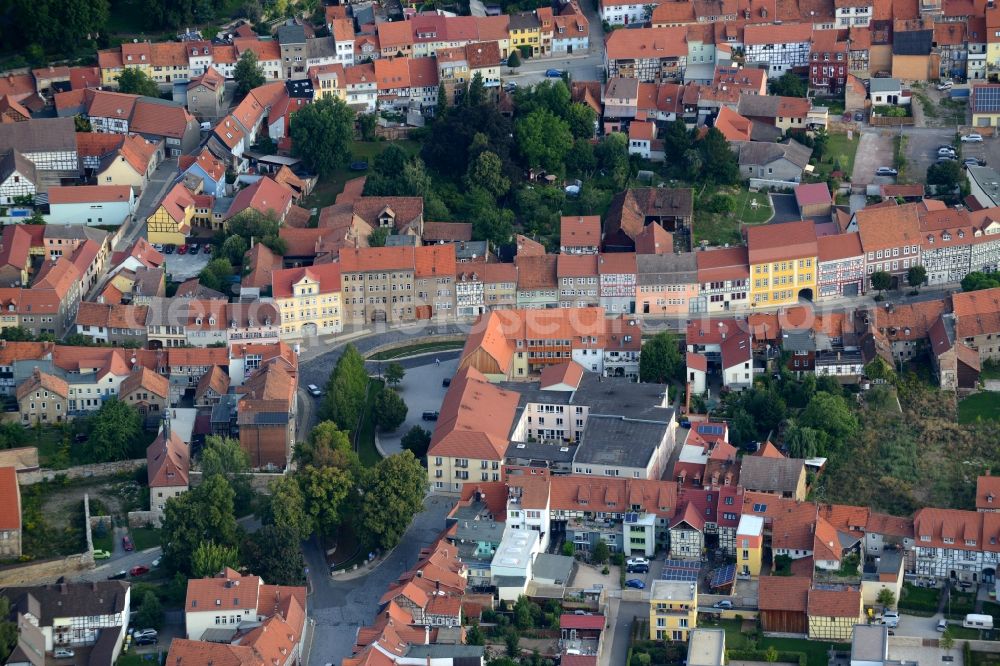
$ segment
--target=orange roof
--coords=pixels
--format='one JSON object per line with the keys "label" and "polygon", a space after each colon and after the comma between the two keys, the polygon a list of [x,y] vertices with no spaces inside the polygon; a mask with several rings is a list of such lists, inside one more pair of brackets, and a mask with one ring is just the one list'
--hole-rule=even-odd
{"label": "orange roof", "polygon": [[874,307],[874,327],[887,336],[890,341],[914,341],[926,338],[931,327],[937,319],[946,309],[946,304],[942,299],[908,304],[893,304],[890,309],[883,307]]}
{"label": "orange roof", "polygon": [[575,387],[578,387],[584,372],[584,368],[578,363],[571,361],[571,362],[549,365],[541,372],[539,383],[539,387],[544,389],[556,385],[563,384]]}
{"label": "orange roof", "polygon": [[[211,578],[193,579],[188,580],[184,612],[206,612],[249,609],[256,610],[261,582],[260,577],[253,575],[242,575],[227,567],[223,572]],[[235,586],[232,582],[238,582]]]}
{"label": "orange roof", "polygon": [[977,477],[976,502],[977,509],[995,510],[1000,509],[1000,477],[990,475],[990,474]]}
{"label": "orange roof", "polygon": [[177,182],[174,186],[160,202],[160,206],[176,223],[182,223],[185,219],[185,211],[189,208],[194,206],[194,201],[190,192],[184,187],[183,183]]}
{"label": "orange roof", "polygon": [[[353,20],[346,18],[334,18],[330,23],[332,35],[336,43],[344,41],[353,43],[355,34]],[[329,6],[327,9],[331,9]]]}
{"label": "orange roof", "polygon": [[215,64],[235,64],[238,59],[235,46],[231,45],[213,45],[212,50],[212,59]]}
{"label": "orange roof", "polygon": [[128,120],[132,114],[135,105],[138,99],[137,95],[120,93],[103,90],[87,89],[85,95],[90,97],[87,113],[90,117],[111,118]]}
{"label": "orange roof", "polygon": [[859,590],[850,588],[841,590],[819,589],[809,589],[807,612],[810,617],[841,617],[861,620],[862,610],[861,594]]}
{"label": "orange roof", "polygon": [[843,259],[862,256],[864,253],[861,244],[860,233],[835,234],[818,238],[817,242],[818,248],[819,262],[835,261]]}
{"label": "orange roof", "polygon": [[255,183],[239,191],[226,213],[226,219],[229,219],[248,209],[252,209],[262,214],[274,213],[280,219],[287,213],[295,193],[287,186],[279,183],[268,177],[262,177]]}
{"label": "orange roof", "polygon": [[407,269],[412,270],[414,266],[414,247],[381,247],[379,248],[343,248],[340,252],[340,261],[343,273],[366,272]]}
{"label": "orange roof", "polygon": [[130,201],[132,197],[132,186],[100,185],[82,185],[80,186],[50,186],[49,191],[49,204],[74,204],[98,202],[119,202]]}
{"label": "orange roof", "polygon": [[920,233],[918,215],[918,204],[907,204],[900,206],[893,206],[874,208],[870,207],[859,211],[855,214],[863,248],[867,252],[887,248],[920,243]]}
{"label": "orange roof", "polygon": [[202,398],[207,392],[210,389],[220,396],[228,392],[230,385],[230,380],[229,375],[218,366],[212,366],[210,370],[201,377],[195,391],[195,396],[196,400]]}
{"label": "orange roof", "polygon": [[655,137],[655,123],[646,121],[647,122],[640,122],[636,121],[629,124],[629,140],[650,141]]}
{"label": "orange roof", "polygon": [[500,459],[506,450],[510,428],[513,424],[520,397],[517,393],[504,390],[486,381],[482,374],[468,367],[456,374],[444,399],[430,445],[429,455],[440,456],[457,456],[484,459]]}
{"label": "orange roof", "polygon": [[690,352],[686,353],[686,367],[694,369],[703,372],[707,372],[707,357],[702,354]]}
{"label": "orange roof", "polygon": [[517,269],[517,290],[529,290],[553,288],[557,285],[557,267],[558,259],[557,255],[524,256],[519,255],[514,258]]}
{"label": "orange roof", "polygon": [[720,110],[715,122],[715,127],[721,132],[727,141],[749,141],[751,132],[751,122],[746,118],[742,116],[728,106],[723,106]]}
{"label": "orange roof", "polygon": [[672,254],[674,250],[674,246],[673,235],[658,224],[649,224],[634,238],[636,254]]}
{"label": "orange roof", "polygon": [[214,156],[206,146],[196,156],[184,155],[179,158],[179,169],[186,170],[196,164],[215,181],[218,182],[224,178],[226,169],[224,163]]}
{"label": "orange roof", "polygon": [[38,389],[46,390],[55,395],[64,398],[68,397],[68,384],[65,380],[50,374],[41,372],[38,368],[35,368],[33,374],[23,381],[16,389],[16,396],[19,401],[23,399],[33,392],[40,390]]}
{"label": "orange roof", "polygon": [[744,279],[749,277],[749,261],[746,247],[733,247],[729,248],[720,248],[701,251],[695,254],[698,271],[698,280],[703,283],[707,282]]}
{"label": "orange roof", "polygon": [[423,278],[446,275],[453,276],[456,270],[455,245],[450,243],[425,246],[419,246],[414,249],[414,270],[416,278]]}
{"label": "orange roof", "polygon": [[176,638],[171,641],[167,662],[174,666],[203,666],[208,663],[214,666],[258,666],[262,663],[252,647],[241,645],[234,645]]}
{"label": "orange roof", "polygon": [[11,466],[0,467],[0,530],[21,530],[21,505],[19,489],[15,467]]}
{"label": "orange roof", "polygon": [[614,31],[606,39],[606,51],[608,59],[656,59],[668,57],[679,57],[687,55],[687,29],[683,26],[660,28],[642,28],[630,30]]}
{"label": "orange roof", "polygon": [[140,99],[136,104],[131,118],[130,129],[140,133],[150,134],[156,136],[165,136],[177,139],[181,139],[194,119],[183,106],[152,101],[145,99]]}
{"label": "orange roof", "polygon": [[144,367],[133,370],[122,382],[119,388],[119,394],[123,396],[141,389],[149,392],[155,396],[163,398],[169,398],[170,392],[169,381],[165,376]]}
{"label": "orange roof", "polygon": [[952,294],[952,301],[953,311],[957,319],[956,328],[956,335],[961,338],[968,338],[980,335],[993,334],[1000,332],[1000,288],[993,288],[978,291]]}
{"label": "orange roof", "polygon": [[375,75],[379,90],[386,90],[404,88],[410,88],[409,63],[409,58],[381,58],[374,61]]}
{"label": "orange roof", "polygon": [[383,49],[409,46],[413,44],[413,39],[411,27],[411,23],[407,21],[402,21],[398,22],[385,22],[377,24],[377,32],[380,44]]}
{"label": "orange roof", "polygon": [[273,272],[271,277],[272,293],[274,298],[287,298],[292,296],[293,286],[304,279],[308,279],[319,283],[319,294],[326,294],[341,291],[340,263],[328,263],[326,264],[317,264],[310,267],[279,270]]}
{"label": "orange roof", "polygon": [[596,277],[598,274],[598,259],[597,255],[591,254],[571,255],[573,254],[561,254],[557,256],[558,260],[557,265],[557,278],[570,277],[586,277],[591,276]]}
{"label": "orange roof", "polygon": [[749,25],[744,28],[744,43],[749,46],[773,44],[802,43],[810,42],[813,32],[811,23],[792,23],[779,25]]}
{"label": "orange roof", "polygon": [[152,143],[137,135],[132,135],[125,138],[120,149],[120,154],[137,173],[142,174],[146,173],[149,168],[149,164],[156,153],[160,143]]}
{"label": "orange roof", "polygon": [[[167,438],[161,430],[155,440],[146,448],[148,485],[150,488],[159,487],[187,487],[190,464],[190,455],[189,448],[176,433],[171,432]],[[146,373],[153,371],[143,369]]]}
{"label": "orange roof", "polygon": [[758,606],[761,611],[785,611],[805,613],[807,608],[809,589],[811,585],[810,577],[800,576],[762,576],[759,579]]}
{"label": "orange roof", "polygon": [[811,220],[748,227],[746,231],[749,262],[752,265],[799,258],[816,257],[818,253],[815,226]]}
{"label": "orange roof", "polygon": [[256,37],[237,37],[232,41],[238,58],[243,52],[248,50],[254,52],[259,62],[281,61],[280,49],[280,45],[277,40],[261,40]]}
{"label": "orange roof", "polygon": [[187,70],[188,64],[188,59],[186,45],[181,42],[159,42],[150,45],[150,58],[152,66],[167,67],[182,67]]}

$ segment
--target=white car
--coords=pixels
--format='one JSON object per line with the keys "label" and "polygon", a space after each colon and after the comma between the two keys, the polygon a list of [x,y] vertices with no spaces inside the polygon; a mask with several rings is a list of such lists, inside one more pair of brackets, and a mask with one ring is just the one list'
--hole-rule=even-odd
{"label": "white car", "polygon": [[937,85],[937,90],[940,91],[950,90],[953,86],[953,82],[949,81],[944,81]]}
{"label": "white car", "polygon": [[879,167],[876,171],[876,175],[881,176],[894,176],[898,175],[898,171],[891,167],[882,166],[884,167]]}
{"label": "white car", "polygon": [[313,384],[309,384],[307,388],[310,394],[315,397],[319,397],[322,396],[322,392],[319,387]]}
{"label": "white car", "polygon": [[633,558],[629,558],[626,562],[626,566],[644,565],[649,566],[649,560],[645,558],[641,557],[635,557]]}
{"label": "white car", "polygon": [[886,611],[883,615],[882,620],[882,624],[883,624],[890,628],[897,628],[899,621],[899,616],[898,612],[894,611]]}
{"label": "white car", "polygon": [[71,658],[75,656],[75,652],[71,649],[65,648],[57,648],[53,650],[53,658],[60,659]]}
{"label": "white car", "polygon": [[158,637],[158,633],[155,629],[147,628],[149,629],[136,630],[133,634],[133,638],[147,637],[154,638]]}
{"label": "white car", "polygon": [[937,152],[938,156],[955,156],[956,152],[953,148],[945,147],[940,147]]}
{"label": "white car", "polygon": [[983,136],[977,133],[971,133],[961,137],[961,141],[966,143],[971,142],[977,143],[979,142],[983,142]]}

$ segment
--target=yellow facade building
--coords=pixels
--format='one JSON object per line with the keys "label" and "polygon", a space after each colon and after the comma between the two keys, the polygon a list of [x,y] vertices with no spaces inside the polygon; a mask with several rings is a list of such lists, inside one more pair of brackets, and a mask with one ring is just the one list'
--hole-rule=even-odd
{"label": "yellow facade building", "polygon": [[697,615],[697,582],[654,580],[650,588],[649,631],[649,640],[672,641],[687,641],[690,631],[696,627]]}
{"label": "yellow facade building", "polygon": [[334,262],[302,268],[295,268],[276,271],[272,274],[272,296],[279,309],[281,317],[280,335],[282,339],[297,339],[310,336],[335,334],[341,332],[343,327],[340,266]]}
{"label": "yellow facade building", "polygon": [[763,545],[763,517],[750,514],[743,514],[737,527],[736,538],[737,573],[744,576],[759,577],[761,569]]}
{"label": "yellow facade building", "polygon": [[767,307],[799,303],[800,299],[813,301],[816,291],[818,260],[818,246],[814,223],[810,221],[788,223],[747,228],[747,242],[750,267],[750,301],[752,306]]}
{"label": "yellow facade building", "polygon": [[509,25],[510,45],[511,49],[517,49],[523,52],[529,49],[532,56],[538,56],[541,52],[541,22],[535,13],[530,11],[512,14],[509,19]]}
{"label": "yellow facade building", "polygon": [[177,183],[167,194],[153,213],[147,219],[147,233],[148,241],[152,244],[171,244],[180,245],[185,243],[190,230],[195,211],[195,201],[193,195],[186,189],[182,183]]}

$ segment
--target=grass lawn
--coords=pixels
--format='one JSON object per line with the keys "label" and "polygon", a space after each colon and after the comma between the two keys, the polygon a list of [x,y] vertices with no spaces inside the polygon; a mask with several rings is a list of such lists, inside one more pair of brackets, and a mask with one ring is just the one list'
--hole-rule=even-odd
{"label": "grass lawn", "polygon": [[376,396],[381,391],[384,384],[383,380],[373,378],[369,380],[368,393],[362,427],[357,438],[356,445],[361,463],[368,467],[374,466],[382,457],[375,446],[375,426],[372,412]]}
{"label": "grass lawn", "polygon": [[93,535],[93,544],[95,550],[104,550],[113,553],[114,549],[113,537],[110,531],[106,531],[102,536]]}
{"label": "grass lawn", "polygon": [[[766,192],[751,192],[748,190],[744,190],[737,195],[736,204],[736,214],[739,220],[745,224],[759,224],[767,222],[771,217],[773,213],[769,198]],[[752,205],[755,201],[757,205],[756,209]]]}
{"label": "grass lawn", "polygon": [[368,357],[369,360],[383,361],[404,358],[420,354],[438,351],[444,351],[460,349],[464,346],[464,341],[452,341],[450,342],[436,342],[410,345],[394,349],[379,352]]}
{"label": "grass lawn", "polygon": [[922,588],[905,583],[902,596],[899,602],[899,608],[904,609],[923,610],[936,612],[939,603],[940,595],[940,590],[933,588]]}
{"label": "grass lawn", "polygon": [[958,403],[958,421],[963,424],[975,422],[979,418],[985,419],[1000,420],[1000,392],[982,392],[969,396]]}
{"label": "grass lawn", "polygon": [[159,529],[145,528],[130,528],[129,533],[135,547],[136,551],[140,551],[160,546],[161,544],[161,533]]}
{"label": "grass lawn", "polygon": [[[352,171],[341,168],[328,177],[318,181],[309,197],[303,200],[302,207],[307,208],[322,208],[333,204],[338,194],[343,191],[344,185],[350,179],[366,175],[366,171]],[[355,141],[351,143],[351,161],[367,160],[370,167],[375,158],[379,155],[390,145],[395,144],[411,155],[416,154],[421,146],[418,142],[407,140],[401,140],[396,142],[382,141],[369,142]]]}
{"label": "grass lawn", "polygon": [[972,651],[971,656],[972,656],[971,663],[964,666],[1000,666],[1000,654]]}
{"label": "grass lawn", "polygon": [[741,240],[739,228],[740,222],[736,217],[730,214],[715,214],[700,210],[694,210],[693,243],[698,244],[703,240],[712,245],[739,244]]}
{"label": "grass lawn", "polygon": [[831,133],[828,138],[826,150],[823,158],[815,168],[815,175],[823,179],[834,170],[835,163],[839,162],[842,172],[849,177],[853,171],[853,165],[860,138],[858,133],[853,133],[853,138],[849,140],[846,133]]}
{"label": "grass lawn", "polygon": [[981,379],[1000,379],[1000,363],[993,361],[987,361],[982,364],[981,373]]}
{"label": "grass lawn", "polygon": [[980,640],[980,631],[976,629],[967,628],[957,624],[949,624],[949,631],[952,637],[957,640]]}
{"label": "grass lawn", "polygon": [[160,656],[155,653],[147,653],[143,654],[129,653],[127,654],[123,653],[115,663],[118,666],[150,666],[160,664]]}
{"label": "grass lawn", "polygon": [[807,666],[827,666],[829,662],[828,655],[831,646],[840,651],[845,651],[849,652],[851,648],[850,644],[839,644],[801,639],[763,637],[758,647],[765,650],[772,646],[779,651],[790,651],[806,653],[807,659]]}

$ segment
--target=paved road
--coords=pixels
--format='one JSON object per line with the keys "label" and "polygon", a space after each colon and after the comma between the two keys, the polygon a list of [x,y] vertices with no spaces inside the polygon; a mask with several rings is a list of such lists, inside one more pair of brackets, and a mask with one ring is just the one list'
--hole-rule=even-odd
{"label": "paved road", "polygon": [[432,495],[425,500],[425,511],[417,515],[397,548],[375,569],[366,576],[351,580],[334,580],[328,575],[324,555],[314,541],[307,542],[304,551],[312,593],[308,600],[309,615],[316,623],[313,645],[309,657],[309,666],[323,666],[328,663],[339,664],[343,658],[350,656],[358,629],[371,623],[378,609],[378,601],[393,581],[416,563],[420,549],[433,542],[444,528],[444,520],[454,501],[454,496]]}
{"label": "paved road", "polygon": [[114,250],[123,250],[133,243],[141,235],[145,235],[146,227],[145,220],[153,212],[177,174],[178,163],[176,158],[169,158],[160,163],[143,191],[130,224]]}
{"label": "paved road", "polygon": [[649,618],[649,604],[641,602],[624,602],[619,599],[611,599],[609,605],[609,622],[612,626],[611,646],[609,650],[606,646],[600,660],[601,665],[617,666],[626,664],[632,623],[635,618]]}
{"label": "paved road", "polygon": [[[390,455],[402,451],[401,439],[415,424],[432,432],[435,425],[434,421],[423,421],[423,412],[440,411],[445,394],[447,390],[442,384],[442,379],[452,377],[456,370],[459,350],[414,358],[399,362],[406,368],[406,375],[398,387],[398,392],[407,404],[408,411],[406,420],[395,432],[380,434],[380,442],[383,450]],[[368,362],[369,372],[377,369],[378,362]],[[434,362],[440,359],[440,365]]]}
{"label": "paved road", "polygon": [[581,81],[603,81],[604,64],[603,60],[604,46],[604,34],[601,20],[594,3],[584,2],[582,8],[589,22],[590,36],[590,48],[588,53],[557,57],[534,58],[522,61],[522,65],[515,72],[502,67],[501,78],[504,82],[515,81],[519,86],[532,85],[545,79],[545,70],[550,69],[558,69],[567,72],[572,80]]}

